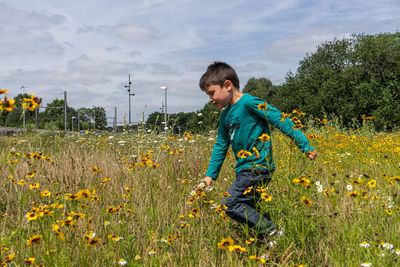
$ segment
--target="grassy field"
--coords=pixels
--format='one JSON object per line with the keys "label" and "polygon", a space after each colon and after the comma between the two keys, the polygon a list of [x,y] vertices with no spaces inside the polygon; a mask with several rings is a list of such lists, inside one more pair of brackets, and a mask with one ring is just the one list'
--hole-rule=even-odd
{"label": "grassy field", "polygon": [[386,134],[369,132],[366,128],[351,132],[327,126],[308,130],[306,134],[319,154],[315,161],[310,161],[278,131],[273,133],[274,156],[277,169],[268,188],[260,189],[272,197],[260,203],[261,208],[269,211],[275,223],[285,229],[284,235],[276,240],[277,244],[269,252],[269,257],[266,261],[258,257],[265,252],[267,247],[253,239],[257,233],[228,219],[220,205],[221,198],[235,178],[234,169],[234,156],[229,153],[218,179],[211,188],[193,191],[204,176],[215,139],[215,134],[174,136],[141,131],[137,133],[68,135],[64,136],[48,133],[28,133],[12,137],[0,137],[0,202],[1,252],[0,261],[3,265],[18,266],[26,264],[49,266],[141,266],[251,266],[267,264],[277,266],[396,266],[400,260],[400,213],[399,206],[400,154],[400,133]]}

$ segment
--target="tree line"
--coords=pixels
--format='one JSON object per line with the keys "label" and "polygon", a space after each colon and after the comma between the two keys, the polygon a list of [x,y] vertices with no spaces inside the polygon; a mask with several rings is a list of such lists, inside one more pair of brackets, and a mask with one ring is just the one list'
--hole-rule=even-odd
{"label": "tree line", "polygon": [[[354,34],[349,38],[325,42],[319,45],[314,53],[307,54],[300,62],[296,72],[288,72],[284,83],[280,85],[273,85],[269,79],[262,77],[249,79],[242,91],[261,98],[287,114],[295,109],[306,113],[311,119],[326,119],[337,118],[342,126],[348,128],[360,126],[366,119],[370,119],[370,124],[376,131],[385,131],[398,130],[400,125],[400,32],[395,33],[383,33],[374,35]],[[194,131],[203,131],[216,130],[220,111],[208,102],[199,112],[188,113],[170,114],[169,126],[176,125]],[[150,114],[147,125],[156,125],[156,117],[160,115],[156,113]]]}
{"label": "tree line", "polygon": [[[18,94],[14,99],[16,108],[11,111],[1,110],[0,125],[10,127],[21,127],[23,123],[23,117],[25,117],[25,124],[27,128],[35,128],[36,126],[41,129],[56,130],[64,130],[65,124],[64,100],[55,99],[51,102],[47,104],[43,111],[39,109],[31,111],[26,108],[23,115],[22,103],[24,98],[29,98],[29,94]],[[104,107],[83,108],[76,109],[67,106],[66,110],[67,112],[67,129],[72,131],[72,125],[75,130],[81,129],[84,130],[95,129],[104,130],[107,126],[106,112]]]}
{"label": "tree line", "polygon": [[[400,123],[400,32],[394,33],[383,33],[374,35],[356,34],[344,39],[325,42],[319,45],[314,53],[309,53],[301,60],[295,73],[289,71],[286,75],[284,84],[275,85],[267,78],[263,77],[257,78],[253,77],[248,80],[242,91],[261,98],[287,114],[296,109],[306,113],[312,119],[326,119],[337,118],[343,127],[352,128],[360,125],[368,118],[372,127],[378,131],[385,131],[398,130]],[[201,109],[196,112],[168,114],[167,126],[175,132],[205,132],[217,129],[220,110],[209,102]],[[38,128],[51,129],[64,129],[64,100],[55,99],[41,112],[25,110],[25,118],[27,125],[38,121]],[[84,108],[74,109],[67,106],[67,128],[71,130],[72,122],[71,118],[79,116],[81,129],[90,129],[93,125],[97,129],[103,129],[107,127],[106,113],[103,107]],[[7,126],[21,126],[21,100],[28,94],[20,94],[14,99],[18,108],[12,111],[0,110],[0,125]],[[163,130],[164,113],[154,112],[148,116],[145,127]]]}

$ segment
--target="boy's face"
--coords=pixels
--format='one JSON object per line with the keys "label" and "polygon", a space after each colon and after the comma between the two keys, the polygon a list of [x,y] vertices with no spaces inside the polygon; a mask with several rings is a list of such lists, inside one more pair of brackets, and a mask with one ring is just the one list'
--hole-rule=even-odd
{"label": "boy's face", "polygon": [[210,101],[211,102],[220,109],[224,108],[225,107],[231,103],[232,99],[232,93],[231,95],[232,87],[232,83],[229,81],[225,81],[223,88],[218,85],[211,85],[206,88],[205,91],[209,97]]}

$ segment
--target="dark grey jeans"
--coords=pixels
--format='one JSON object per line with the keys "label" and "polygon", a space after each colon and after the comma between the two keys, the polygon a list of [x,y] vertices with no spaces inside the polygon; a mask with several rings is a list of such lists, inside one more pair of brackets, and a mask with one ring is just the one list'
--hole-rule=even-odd
{"label": "dark grey jeans", "polygon": [[[268,213],[260,214],[257,205],[261,195],[255,190],[258,186],[262,186],[266,187],[269,182],[270,182],[272,173],[267,170],[261,169],[248,169],[246,168],[237,174],[235,181],[232,184],[227,191],[230,195],[228,198],[223,197],[222,204],[227,206],[226,214],[231,218],[240,223],[245,223],[250,227],[255,229],[260,234],[268,233],[274,230],[274,225]],[[244,195],[245,190],[251,186],[253,186],[252,191]]]}

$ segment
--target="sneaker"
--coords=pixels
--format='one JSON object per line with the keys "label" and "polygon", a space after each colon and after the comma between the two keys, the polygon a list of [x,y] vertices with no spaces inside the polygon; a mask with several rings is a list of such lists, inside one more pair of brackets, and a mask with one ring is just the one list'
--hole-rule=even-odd
{"label": "sneaker", "polygon": [[284,235],[284,228],[281,227],[269,233],[263,234],[261,234],[260,238],[262,243],[269,246],[271,248],[277,244],[276,238],[277,239]]}

